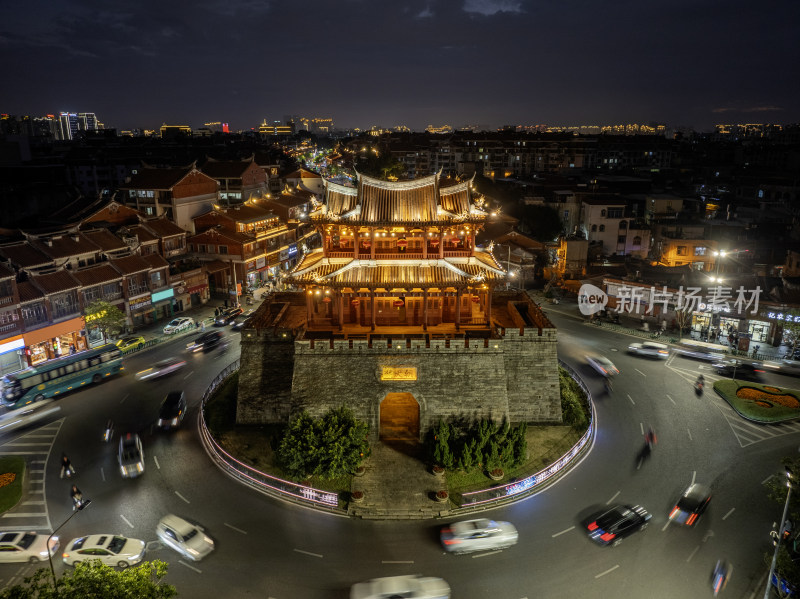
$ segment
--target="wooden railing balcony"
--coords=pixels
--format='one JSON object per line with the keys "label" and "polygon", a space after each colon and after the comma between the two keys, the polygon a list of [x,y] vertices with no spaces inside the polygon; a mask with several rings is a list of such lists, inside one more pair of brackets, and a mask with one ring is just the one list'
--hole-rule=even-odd
{"label": "wooden railing balcony", "polygon": [[[424,254],[420,251],[411,252],[407,251],[389,250],[376,251],[374,255],[375,259],[413,259],[418,260],[424,258]],[[328,258],[350,258],[354,256],[354,252],[351,250],[334,249],[336,250],[328,250],[326,254]],[[444,250],[444,257],[468,257],[472,255],[472,250]],[[360,249],[358,254],[360,259],[370,259],[371,253],[369,249]],[[438,250],[430,250],[427,255],[427,259],[437,259],[439,255]]]}

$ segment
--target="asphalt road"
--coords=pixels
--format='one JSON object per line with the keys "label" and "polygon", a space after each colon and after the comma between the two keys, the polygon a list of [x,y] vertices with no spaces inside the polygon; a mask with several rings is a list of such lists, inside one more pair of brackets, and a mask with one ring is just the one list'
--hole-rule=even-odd
{"label": "asphalt road", "polygon": [[[85,534],[113,532],[148,541],[147,559],[160,558],[170,563],[168,579],[184,597],[346,598],[353,583],[375,577],[412,573],[441,576],[451,584],[453,597],[511,599],[539,597],[711,597],[710,572],[717,558],[728,557],[736,567],[724,597],[763,596],[764,554],[772,549],[768,534],[782,507],[768,500],[762,483],[768,476],[781,474],[780,457],[797,452],[799,425],[759,427],[742,422],[713,392],[697,398],[691,385],[699,371],[713,379],[703,363],[677,358],[659,362],[625,354],[630,338],[585,325],[552,310],[549,315],[559,329],[559,356],[578,370],[596,394],[598,433],[591,453],[555,485],[520,503],[488,512],[492,518],[513,521],[520,531],[520,543],[506,551],[458,556],[444,554],[437,541],[442,521],[360,521],[310,511],[269,498],[233,482],[215,468],[204,453],[197,434],[197,407],[201,394],[216,374],[237,357],[237,349],[187,356],[188,367],[169,378],[137,383],[132,374],[167,356],[182,354],[185,337],[125,359],[126,374],[61,399],[52,423],[42,422],[0,437],[0,452],[19,451],[45,431],[53,431],[43,488],[49,524],[55,528],[72,514],[68,481],[59,479],[60,452],[67,452],[78,471],[74,481],[93,504],[73,518],[59,533],[63,541]],[[641,504],[654,515],[648,528],[613,548],[595,546],[581,529],[586,516],[614,502]],[[169,512],[200,522],[217,543],[216,551],[199,564],[186,561],[156,541],[155,523]],[[108,417],[116,422],[116,433],[135,431],[143,437],[147,469],[139,479],[123,480],[116,466],[117,439],[107,445],[100,439]],[[666,516],[680,493],[693,480],[711,485],[714,495],[707,513],[692,530],[669,524]],[[182,430],[171,433],[152,431],[160,400],[173,388],[185,389],[190,409]],[[621,370],[611,395],[604,394],[600,378],[584,363],[586,353],[606,354]],[[636,470],[635,456],[648,426],[656,428],[659,441],[651,459]],[[34,565],[0,565],[0,584],[8,585],[33,572]],[[4,529],[27,529],[42,520],[24,517],[0,518]],[[800,387],[800,380],[769,375],[771,383]],[[56,559],[57,572],[65,567]]]}

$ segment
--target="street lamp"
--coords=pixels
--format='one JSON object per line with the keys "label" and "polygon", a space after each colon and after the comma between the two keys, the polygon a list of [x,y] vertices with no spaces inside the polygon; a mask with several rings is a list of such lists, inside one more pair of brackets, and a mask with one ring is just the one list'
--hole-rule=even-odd
{"label": "street lamp", "polygon": [[90,498],[85,500],[81,501],[71,515],[49,535],[46,544],[48,552],[49,564],[53,581],[55,595],[58,596],[58,588],[52,558],[52,553],[50,550],[50,542],[53,536],[75,516],[79,512],[88,507],[91,503]]}
{"label": "street lamp", "polygon": [[723,250],[716,250],[711,253],[716,257],[715,264],[716,262],[715,272],[714,276],[710,277],[712,282],[720,283],[723,281],[719,276],[720,267],[722,259],[726,256],[726,252]]}
{"label": "street lamp", "polygon": [[767,583],[764,595],[764,599],[769,599],[770,590],[772,579],[776,566],[777,558],[780,547],[780,543],[782,538],[782,534],[785,524],[792,490],[793,472],[789,467],[785,467],[788,488],[787,495],[775,545],[775,549],[769,572],[767,579]]}

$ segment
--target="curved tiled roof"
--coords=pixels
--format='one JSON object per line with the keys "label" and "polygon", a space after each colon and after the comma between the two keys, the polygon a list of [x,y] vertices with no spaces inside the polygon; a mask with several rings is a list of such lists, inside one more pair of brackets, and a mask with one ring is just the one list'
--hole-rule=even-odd
{"label": "curved tiled roof", "polygon": [[29,281],[24,281],[17,284],[20,299],[20,303],[24,303],[34,301],[43,298],[44,294]]}
{"label": "curved tiled roof", "polygon": [[109,264],[103,264],[74,272],[73,275],[83,286],[91,286],[122,279],[122,275]]}
{"label": "curved tiled roof", "polygon": [[75,278],[65,270],[43,275],[32,276],[31,279],[35,286],[42,290],[46,295],[62,292],[81,287],[81,282]]}
{"label": "curved tiled roof", "polygon": [[361,175],[359,179],[359,196],[361,207],[361,218],[366,221],[377,222],[429,222],[436,219],[438,202],[437,183],[437,174],[413,181],[395,182],[382,181]]}

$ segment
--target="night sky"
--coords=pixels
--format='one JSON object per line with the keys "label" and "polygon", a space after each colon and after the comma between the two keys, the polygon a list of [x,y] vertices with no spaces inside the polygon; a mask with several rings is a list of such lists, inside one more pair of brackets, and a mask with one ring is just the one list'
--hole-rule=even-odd
{"label": "night sky", "polygon": [[138,0],[124,3],[105,0],[27,0],[5,4],[0,16],[0,113],[39,115],[61,111],[94,112],[107,128],[156,128],[163,123],[199,126],[208,121],[229,122],[232,130],[256,127],[265,119],[278,120],[287,114],[333,118],[337,128],[405,125],[419,131],[429,124],[500,126],[510,124],[586,125],[659,122],[708,129],[717,123],[792,123],[800,120],[800,0],[347,0],[331,1],[193,0]]}

